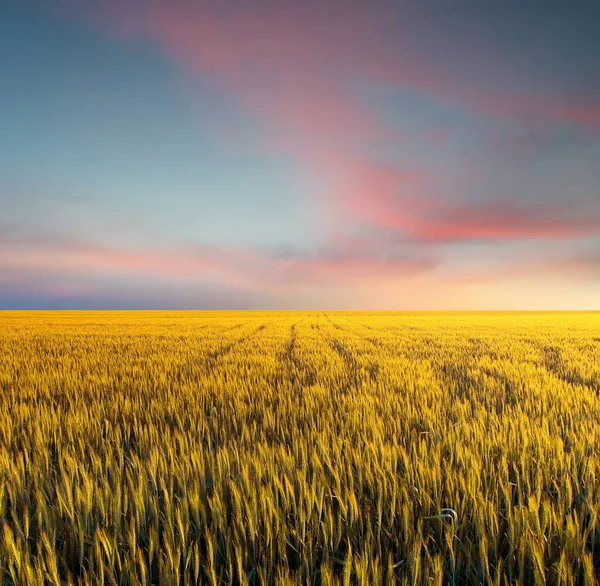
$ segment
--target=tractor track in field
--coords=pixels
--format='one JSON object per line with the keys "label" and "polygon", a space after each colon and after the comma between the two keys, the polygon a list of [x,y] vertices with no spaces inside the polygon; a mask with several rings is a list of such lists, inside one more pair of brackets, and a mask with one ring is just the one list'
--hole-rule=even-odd
{"label": "tractor track in field", "polygon": [[296,326],[307,318],[304,318],[290,326],[290,338],[281,357],[282,362],[287,366],[286,370],[289,372],[289,376],[292,386],[298,387],[311,386],[315,384],[317,377],[316,369],[312,365],[304,363],[297,355],[296,351],[297,337],[297,333]]}
{"label": "tractor track in field", "polygon": [[209,353],[202,363],[208,372],[213,371],[221,360],[230,353],[237,347],[261,332],[267,327],[268,323],[264,323],[257,328],[233,341],[224,344],[215,350]]}
{"label": "tractor track in field", "polygon": [[[334,328],[345,333],[358,337],[360,340],[365,341],[372,345],[373,347],[378,348],[382,347],[381,341],[377,338],[368,336],[366,337],[344,327],[343,326],[332,321],[326,313],[325,317]],[[369,326],[365,326],[364,324],[359,324],[360,326],[370,330],[373,330]]]}
{"label": "tractor track in field", "polygon": [[[334,337],[325,338],[332,349],[347,363],[349,369],[353,374],[353,379],[357,385],[360,379],[361,366],[356,356],[344,345],[342,341]],[[362,341],[367,342],[377,350],[381,349],[381,344],[377,339],[363,336],[353,331],[347,329],[331,320],[327,314],[325,314],[326,319],[338,331],[354,336]],[[371,381],[375,381],[378,377],[381,369],[380,364],[371,360],[368,365],[361,367],[368,374]]]}
{"label": "tractor track in field", "polygon": [[[360,366],[355,355],[344,345],[342,341],[335,337],[327,334],[318,324],[317,327],[318,330],[325,341],[334,352],[342,359],[346,366],[346,379],[349,387],[356,388],[358,387],[361,379],[360,372]],[[325,317],[331,326],[336,326],[325,313]],[[343,331],[341,327],[335,328]]]}
{"label": "tractor track in field", "polygon": [[587,377],[578,372],[569,366],[568,362],[564,358],[562,349],[556,345],[539,346],[534,344],[542,353],[543,366],[548,373],[560,380],[570,385],[587,386],[600,393],[600,383],[597,378]]}

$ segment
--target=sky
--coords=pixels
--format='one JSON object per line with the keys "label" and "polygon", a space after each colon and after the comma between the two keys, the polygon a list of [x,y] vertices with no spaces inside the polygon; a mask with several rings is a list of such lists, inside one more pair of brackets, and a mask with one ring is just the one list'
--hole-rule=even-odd
{"label": "sky", "polygon": [[428,309],[600,309],[600,7],[595,1],[360,0],[0,0],[0,309]]}

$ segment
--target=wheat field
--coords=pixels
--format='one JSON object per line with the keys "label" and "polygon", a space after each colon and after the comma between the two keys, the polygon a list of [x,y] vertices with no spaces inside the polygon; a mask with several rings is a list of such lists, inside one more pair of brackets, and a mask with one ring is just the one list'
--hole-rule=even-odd
{"label": "wheat field", "polygon": [[256,585],[595,584],[600,561],[600,313],[390,313],[312,312],[0,312],[0,585],[84,584],[139,585],[161,584]]}

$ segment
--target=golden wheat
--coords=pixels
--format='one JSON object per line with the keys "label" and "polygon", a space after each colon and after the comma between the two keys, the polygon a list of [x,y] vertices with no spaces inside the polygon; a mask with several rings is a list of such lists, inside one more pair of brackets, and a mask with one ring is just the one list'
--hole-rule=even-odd
{"label": "golden wheat", "polygon": [[0,324],[0,584],[249,585],[595,584],[600,564],[600,313],[484,313],[220,312],[2,312]]}

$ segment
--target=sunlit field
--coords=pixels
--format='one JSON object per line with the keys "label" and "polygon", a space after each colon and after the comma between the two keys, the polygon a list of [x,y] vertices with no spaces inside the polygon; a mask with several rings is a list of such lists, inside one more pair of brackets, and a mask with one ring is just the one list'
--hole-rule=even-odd
{"label": "sunlit field", "polygon": [[0,320],[0,585],[123,584],[429,585],[434,584],[595,584],[600,560],[600,313],[486,313],[202,312],[2,312]]}

